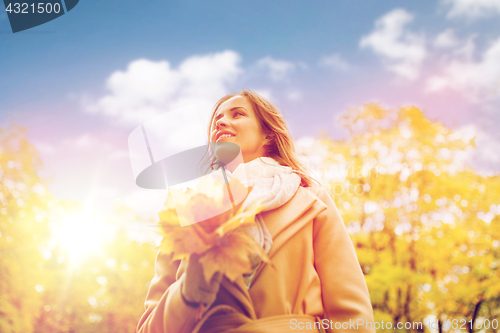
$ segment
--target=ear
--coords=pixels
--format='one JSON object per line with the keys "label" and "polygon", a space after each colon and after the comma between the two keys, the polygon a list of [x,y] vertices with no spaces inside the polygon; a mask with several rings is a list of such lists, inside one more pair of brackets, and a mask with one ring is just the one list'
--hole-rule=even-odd
{"label": "ear", "polygon": [[264,136],[263,143],[264,146],[267,145],[273,141],[274,137],[275,136],[271,134],[267,134]]}
{"label": "ear", "polygon": [[276,136],[271,133],[269,134],[264,135],[262,143],[262,147],[266,150],[267,154],[272,147],[271,146],[271,145],[273,142],[275,137]]}

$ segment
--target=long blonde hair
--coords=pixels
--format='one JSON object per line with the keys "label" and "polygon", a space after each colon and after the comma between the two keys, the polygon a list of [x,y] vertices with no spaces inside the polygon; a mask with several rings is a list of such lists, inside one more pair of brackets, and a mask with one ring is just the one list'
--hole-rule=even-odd
{"label": "long blonde hair", "polygon": [[320,185],[319,181],[310,176],[307,169],[297,156],[292,139],[287,126],[283,117],[279,110],[265,98],[254,92],[247,90],[243,90],[238,93],[224,96],[215,104],[210,120],[208,130],[208,142],[210,142],[215,115],[221,104],[233,97],[238,96],[245,96],[251,104],[262,129],[266,136],[267,140],[264,146],[266,150],[266,156],[274,159],[281,165],[291,167],[293,171],[301,177],[301,186],[305,187],[309,187],[315,184]]}

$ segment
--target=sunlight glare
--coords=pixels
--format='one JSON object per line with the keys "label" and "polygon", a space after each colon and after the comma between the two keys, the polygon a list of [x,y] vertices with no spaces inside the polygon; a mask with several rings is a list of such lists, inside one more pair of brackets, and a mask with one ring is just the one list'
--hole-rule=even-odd
{"label": "sunlight glare", "polygon": [[99,253],[102,245],[111,239],[110,226],[98,221],[88,213],[83,212],[75,215],[68,215],[64,214],[61,227],[56,237],[56,242],[62,245],[69,255],[72,261],[77,261],[82,259],[85,255],[93,253]]}

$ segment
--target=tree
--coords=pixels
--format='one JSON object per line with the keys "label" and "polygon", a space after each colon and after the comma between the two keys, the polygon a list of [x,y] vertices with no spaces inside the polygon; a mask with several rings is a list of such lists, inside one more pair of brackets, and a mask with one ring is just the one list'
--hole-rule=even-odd
{"label": "tree", "polygon": [[47,191],[46,187],[37,175],[37,169],[40,165],[40,160],[33,146],[25,139],[25,128],[12,125],[4,130],[0,129],[0,200],[1,204],[0,217],[0,332],[32,332],[35,314],[32,310],[39,307],[43,290],[41,283],[41,265],[43,261],[39,248],[46,242],[49,236],[49,230],[47,225],[46,212],[52,203],[51,195]]}
{"label": "tree", "polygon": [[[41,162],[35,149],[25,138],[26,129],[13,125],[0,131],[0,332],[9,333],[134,332],[137,323],[144,310],[144,300],[154,273],[154,261],[156,252],[152,244],[133,241],[123,231],[124,221],[118,228],[116,237],[102,247],[101,252],[87,256],[77,263],[72,262],[69,253],[58,244],[52,245],[52,231],[49,227],[60,209],[77,209],[77,203],[55,199],[48,191],[44,181],[37,175]],[[125,219],[125,215],[130,215],[130,208],[120,206],[112,216],[106,217],[106,223],[118,223],[112,219]],[[131,216],[132,221],[141,220],[139,216]]]}
{"label": "tree", "polygon": [[[476,320],[480,308],[489,306],[500,297],[500,255],[499,251],[500,225],[500,177],[482,177],[463,162],[474,148],[474,138],[461,131],[453,131],[438,122],[432,122],[416,107],[407,107],[396,110],[387,110],[376,104],[369,104],[357,109],[350,110],[338,120],[349,134],[345,140],[335,141],[324,136],[303,150],[306,156],[319,155],[321,162],[315,165],[319,176],[332,194],[350,233],[369,287],[376,320],[391,321],[394,327],[400,322],[424,321],[427,316],[433,314],[443,323],[447,319]],[[412,328],[416,332],[422,329]]]}

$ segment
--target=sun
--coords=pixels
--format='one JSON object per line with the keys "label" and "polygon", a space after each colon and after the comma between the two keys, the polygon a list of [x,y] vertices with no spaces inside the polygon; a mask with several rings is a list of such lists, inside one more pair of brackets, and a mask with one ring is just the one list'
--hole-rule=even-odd
{"label": "sun", "polygon": [[89,254],[96,253],[100,253],[102,245],[111,240],[112,229],[108,225],[88,212],[73,214],[62,214],[61,222],[56,229],[54,233],[54,240],[56,244],[60,244],[62,248],[66,251],[71,261],[75,263],[81,261]]}

